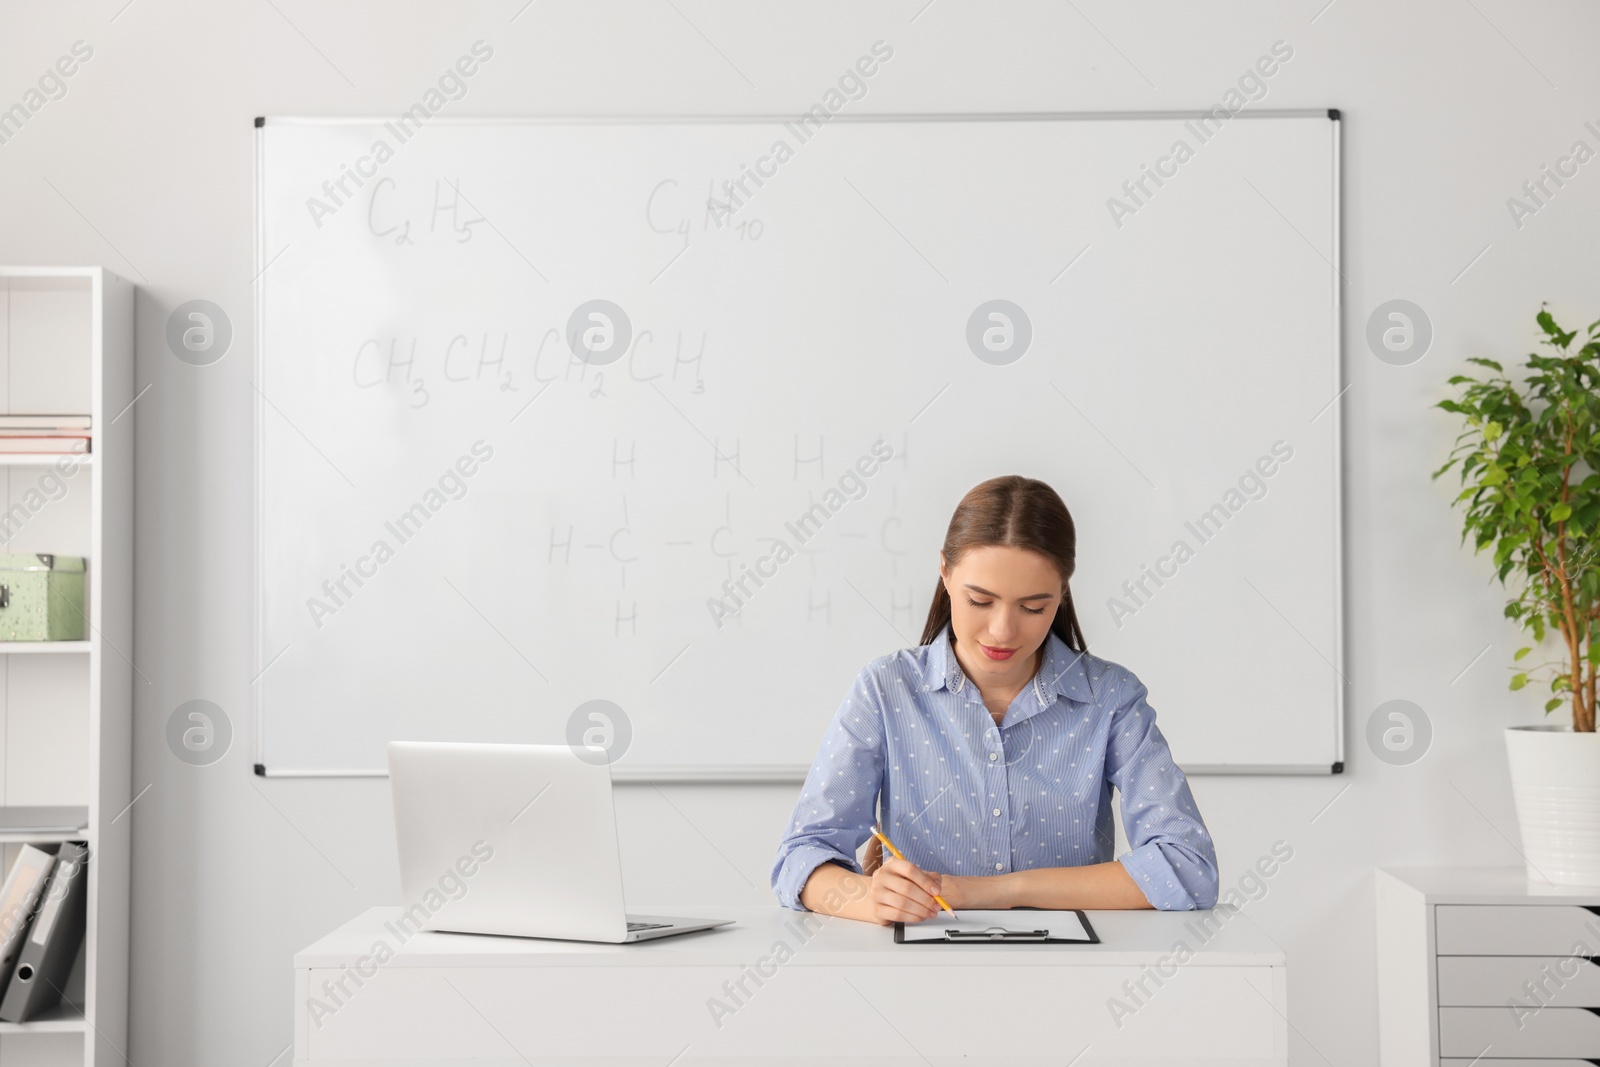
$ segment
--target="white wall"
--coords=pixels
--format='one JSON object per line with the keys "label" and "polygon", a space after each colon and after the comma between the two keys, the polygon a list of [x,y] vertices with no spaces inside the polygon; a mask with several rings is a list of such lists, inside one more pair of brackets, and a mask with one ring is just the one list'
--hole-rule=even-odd
{"label": "white wall", "polygon": [[[1347,532],[1348,768],[1343,778],[1196,780],[1195,789],[1219,846],[1225,886],[1281,837],[1296,855],[1245,913],[1289,952],[1293,1063],[1373,1063],[1377,1054],[1371,874],[1374,864],[1520,864],[1500,729],[1540,718],[1538,695],[1505,692],[1505,667],[1516,644],[1486,562],[1460,549],[1450,486],[1428,481],[1455,432],[1449,417],[1430,409],[1465,356],[1526,353],[1535,309],[1546,299],[1568,327],[1600,317],[1593,281],[1600,226],[1600,162],[1591,163],[1518,231],[1505,205],[1521,184],[1600,124],[1600,73],[1591,62],[1600,9],[1582,4],[1333,2],[1162,5],[932,2],[758,6],[703,0],[597,5],[515,0],[494,4],[100,1],[87,5],[7,5],[0,13],[0,108],[81,38],[95,55],[0,153],[0,261],[105,264],[139,282],[138,420],[136,788],[152,787],[134,808],[133,1063],[266,1065],[291,1039],[291,952],[364,908],[399,896],[385,782],[260,780],[249,774],[247,737],[252,669],[251,117],[258,114],[387,114],[409,103],[478,37],[497,49],[455,114],[787,112],[805,107],[877,38],[892,42],[896,58],[871,83],[870,110],[1059,110],[1189,108],[1214,102],[1277,39],[1295,48],[1261,106],[1339,106],[1346,119]],[[767,901],[766,872],[794,787],[630,787],[620,797],[621,832],[634,901]],[[196,769],[172,757],[162,735],[172,708],[198,697],[223,706],[240,736],[221,763]],[[1362,341],[1368,313],[1397,296],[1422,305],[1436,329],[1431,353],[1411,367],[1379,363]],[[232,351],[209,368],[180,363],[163,343],[168,312],[195,297],[221,304],[236,328]],[[1418,702],[1434,724],[1433,750],[1411,767],[1373,759],[1363,738],[1370,711],[1397,696]],[[1251,649],[1238,649],[1238,684],[1249,685]]]}

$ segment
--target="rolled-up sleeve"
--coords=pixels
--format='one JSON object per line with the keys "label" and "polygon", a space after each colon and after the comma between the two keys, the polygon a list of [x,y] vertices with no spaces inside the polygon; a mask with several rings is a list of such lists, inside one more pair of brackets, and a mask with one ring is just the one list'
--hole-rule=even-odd
{"label": "rolled-up sleeve", "polygon": [[1118,858],[1153,907],[1163,910],[1193,910],[1213,907],[1218,899],[1218,868],[1214,844],[1199,812],[1185,775],[1176,765],[1147,700],[1147,688],[1125,669],[1115,683],[1122,691],[1111,721],[1106,753],[1106,778],[1120,792],[1123,823],[1130,849]]}
{"label": "rolled-up sleeve", "polygon": [[771,886],[779,902],[790,909],[806,911],[799,895],[813,871],[824,862],[837,862],[857,873],[864,873],[855,856],[873,826],[884,765],[885,735],[882,693],[870,666],[859,675],[830,724],[798,798],[771,871]]}

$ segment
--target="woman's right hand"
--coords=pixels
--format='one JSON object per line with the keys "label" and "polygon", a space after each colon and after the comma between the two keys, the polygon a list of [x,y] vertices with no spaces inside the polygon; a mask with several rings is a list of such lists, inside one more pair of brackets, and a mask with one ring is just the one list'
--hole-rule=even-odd
{"label": "woman's right hand", "polygon": [[872,920],[880,925],[890,925],[896,922],[916,923],[931,918],[942,909],[933,897],[941,891],[941,876],[937,873],[924,871],[906,859],[889,857],[871,873],[869,900]]}

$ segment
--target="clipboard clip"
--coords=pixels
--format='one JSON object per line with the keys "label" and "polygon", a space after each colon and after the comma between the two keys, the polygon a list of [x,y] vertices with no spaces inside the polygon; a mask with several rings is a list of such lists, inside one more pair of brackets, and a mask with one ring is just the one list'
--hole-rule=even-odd
{"label": "clipboard clip", "polygon": [[959,930],[948,930],[944,932],[945,940],[955,942],[982,941],[1046,941],[1050,935],[1047,929],[1031,930],[1010,930],[996,925],[982,930],[963,931]]}

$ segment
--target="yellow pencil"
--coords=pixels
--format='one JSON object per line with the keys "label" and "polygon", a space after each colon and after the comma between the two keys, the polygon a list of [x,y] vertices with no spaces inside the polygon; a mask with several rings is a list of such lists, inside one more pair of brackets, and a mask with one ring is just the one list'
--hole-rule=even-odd
{"label": "yellow pencil", "polygon": [[[904,860],[904,856],[900,851],[877,826],[873,826],[872,832],[891,853],[896,858]],[[941,896],[935,894],[934,899],[955,918],[959,918],[955,912]]]}

